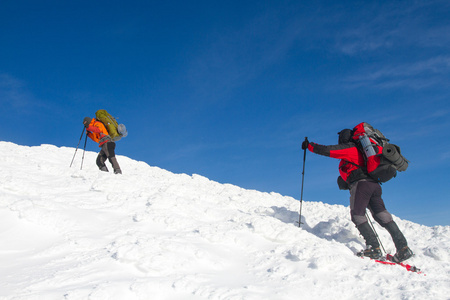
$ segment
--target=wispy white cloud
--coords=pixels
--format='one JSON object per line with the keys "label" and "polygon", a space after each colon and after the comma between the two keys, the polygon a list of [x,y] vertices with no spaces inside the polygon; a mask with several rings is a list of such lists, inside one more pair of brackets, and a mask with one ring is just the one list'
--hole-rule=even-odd
{"label": "wispy white cloud", "polygon": [[374,4],[356,12],[358,16],[354,17],[346,13],[342,13],[333,20],[334,23],[343,22],[337,31],[331,31],[336,34],[329,39],[334,40],[334,46],[330,50],[344,55],[353,63],[346,71],[353,74],[344,77],[344,87],[349,88],[367,87],[377,89],[388,89],[407,88],[413,90],[418,90],[430,88],[447,88],[450,77],[450,40],[448,18],[450,11],[450,5],[448,1],[436,0],[438,1],[404,1]]}
{"label": "wispy white cloud", "polygon": [[[376,51],[381,49],[385,50],[394,46],[396,38],[399,34],[399,28],[393,27],[387,28],[384,18],[376,17],[369,17],[363,22],[358,22],[346,25],[343,26],[339,32],[336,32],[333,38],[334,40],[334,47],[329,48],[350,56],[357,55],[364,53]],[[383,23],[383,27],[379,25]]]}
{"label": "wispy white cloud", "polygon": [[239,87],[244,85],[272,66],[286,59],[287,54],[297,40],[304,27],[296,20],[280,20],[279,15],[270,13],[266,13],[251,20],[241,28],[235,28],[226,32],[217,33],[214,38],[210,41],[205,46],[193,60],[188,71],[187,76],[195,92],[205,98],[217,99]]}
{"label": "wispy white cloud", "polygon": [[405,63],[391,64],[385,64],[377,68],[377,65],[372,64],[367,70],[362,70],[344,79],[346,87],[351,88],[363,87],[388,88],[407,87],[413,89],[421,89],[431,87],[439,87],[447,88],[450,77],[450,56],[439,55],[441,56],[433,57],[420,61],[414,61]]}
{"label": "wispy white cloud", "polygon": [[[345,87],[351,88],[360,87],[391,88],[406,87],[417,89],[446,85],[450,74],[450,56],[446,55],[450,47],[450,26],[445,18],[436,19],[436,12],[450,12],[450,6],[447,2],[440,0],[423,2],[402,1],[390,3],[366,3],[360,7],[345,6],[336,4],[327,6],[319,1],[316,5],[303,6],[298,5],[278,11],[269,11],[254,18],[240,28],[232,28],[225,32],[210,35],[210,39],[192,61],[187,76],[196,98],[217,99],[254,79],[269,68],[292,58],[292,54],[300,57],[306,53],[329,54],[323,58],[335,61],[336,56],[348,58],[351,64],[345,71],[354,73],[344,79]],[[355,69],[362,60],[365,69]]]}
{"label": "wispy white cloud", "polygon": [[437,0],[439,1],[400,1],[384,3],[367,4],[359,10],[351,10],[338,13],[330,24],[340,24],[334,28],[330,27],[335,50],[349,56],[369,54],[378,50],[382,51],[401,48],[407,51],[413,48],[449,48],[450,38],[448,34],[450,27],[447,22],[450,5],[447,1]]}
{"label": "wispy white cloud", "polygon": [[24,82],[8,74],[3,73],[2,75],[0,72],[0,103],[3,107],[8,108],[20,109],[22,108],[29,107],[34,102],[34,98],[32,94],[26,89]]}
{"label": "wispy white cloud", "polygon": [[450,151],[446,152],[445,152],[441,154],[441,158],[445,160],[450,160]]}

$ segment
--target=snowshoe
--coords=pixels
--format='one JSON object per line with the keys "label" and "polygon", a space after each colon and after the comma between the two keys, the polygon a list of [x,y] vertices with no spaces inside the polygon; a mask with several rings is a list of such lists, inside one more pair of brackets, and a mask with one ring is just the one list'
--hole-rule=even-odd
{"label": "snowshoe", "polygon": [[382,253],[379,247],[374,248],[370,246],[367,248],[357,253],[357,256],[362,257],[367,257],[373,259],[381,259],[382,257]]}
{"label": "snowshoe", "polygon": [[392,261],[398,263],[402,262],[410,258],[414,255],[410,248],[407,245],[400,250],[392,257]]}

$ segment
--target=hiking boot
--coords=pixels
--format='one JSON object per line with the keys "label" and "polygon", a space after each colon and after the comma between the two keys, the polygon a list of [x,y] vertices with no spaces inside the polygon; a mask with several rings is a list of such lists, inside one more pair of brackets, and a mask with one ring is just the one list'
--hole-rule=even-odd
{"label": "hiking boot", "polygon": [[108,172],[108,170],[106,166],[101,167],[99,169],[101,170],[99,171]]}
{"label": "hiking boot", "polygon": [[119,168],[118,170],[114,170],[114,174],[122,174],[121,170]]}
{"label": "hiking boot", "polygon": [[369,245],[366,249],[361,251],[362,252],[357,253],[358,256],[362,257],[368,257],[372,259],[378,259],[382,258],[382,253],[379,247],[374,248],[370,246]]}
{"label": "hiking boot", "polygon": [[394,255],[392,259],[394,262],[399,263],[406,260],[410,258],[414,255],[410,248],[407,246],[405,246]]}

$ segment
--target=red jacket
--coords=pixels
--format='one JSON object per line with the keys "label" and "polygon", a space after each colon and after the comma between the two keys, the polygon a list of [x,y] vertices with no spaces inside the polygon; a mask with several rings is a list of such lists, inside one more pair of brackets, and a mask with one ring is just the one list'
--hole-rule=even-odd
{"label": "red jacket", "polygon": [[99,147],[100,147],[104,144],[109,141],[111,141],[111,139],[108,132],[102,122],[98,121],[94,118],[93,118],[91,122],[87,128],[86,127],[87,133],[87,135],[94,141],[98,143],[99,143]]}
{"label": "red jacket", "polygon": [[[366,163],[363,155],[358,149],[353,142],[343,144],[326,146],[315,143],[309,143],[308,148],[311,152],[321,155],[327,156],[339,159],[341,159],[339,166],[339,171],[342,178],[349,184],[355,181],[360,180],[366,178],[370,178],[367,174]],[[362,170],[362,172],[354,172],[358,170]]]}

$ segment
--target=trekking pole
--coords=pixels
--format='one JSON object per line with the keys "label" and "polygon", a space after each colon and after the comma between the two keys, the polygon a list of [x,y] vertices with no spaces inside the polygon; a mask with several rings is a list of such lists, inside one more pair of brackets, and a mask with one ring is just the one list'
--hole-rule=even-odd
{"label": "trekking pole", "polygon": [[84,160],[85,151],[87,140],[88,135],[86,134],[84,146],[82,160],[80,170],[82,170],[82,168]]}
{"label": "trekking pole", "polygon": [[[299,219],[298,224],[300,229],[302,223],[301,220],[301,212],[302,208],[303,194],[304,180],[305,170],[306,154],[306,150],[307,150],[306,148],[304,149],[303,164],[302,178],[301,193],[300,205],[299,214]],[[307,141],[307,137],[305,137],[305,141]]]}
{"label": "trekking pole", "polygon": [[370,225],[370,226],[375,234],[376,237],[381,246],[382,250],[383,248],[384,253],[387,253],[386,250],[385,250],[380,238],[379,237],[375,229],[373,224],[370,219],[369,215],[367,214],[367,210],[366,212],[366,218],[367,218]]}
{"label": "trekking pole", "polygon": [[83,126],[83,130],[78,143],[76,149],[72,160],[70,166],[71,167],[72,165],[76,154],[80,143],[85,131],[85,129]]}

